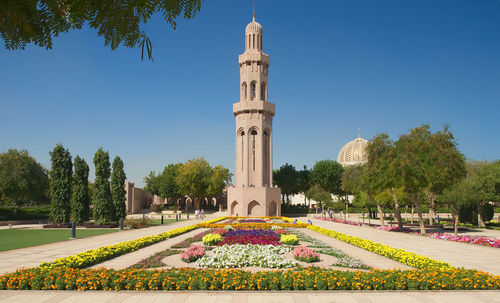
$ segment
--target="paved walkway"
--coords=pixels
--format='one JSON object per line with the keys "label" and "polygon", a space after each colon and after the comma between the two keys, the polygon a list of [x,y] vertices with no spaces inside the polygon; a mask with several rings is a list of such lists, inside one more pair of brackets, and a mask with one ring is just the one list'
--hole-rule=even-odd
{"label": "paved walkway", "polygon": [[400,302],[417,303],[422,302],[441,303],[445,302],[460,303],[499,303],[500,291],[420,291],[404,292],[364,291],[356,292],[350,291],[334,292],[325,292],[321,291],[313,292],[308,291],[284,292],[257,292],[253,291],[239,292],[220,291],[215,292],[115,292],[89,291],[85,292],[69,291],[0,291],[0,303],[15,302],[39,302],[84,303],[88,302],[99,303],[132,303],[139,302],[144,303],[151,302],[174,303],[334,303],[377,303]]}
{"label": "paved walkway", "polygon": [[[355,226],[316,219],[312,219],[315,225],[365,239],[388,245],[395,248],[399,248],[429,257],[438,260],[448,262],[454,266],[475,269],[491,273],[496,275],[500,275],[500,249],[470,244],[454,242],[415,235],[410,234],[385,231],[370,227],[359,226]],[[308,218],[302,217],[299,221],[306,222]]]}
{"label": "paved walkway", "polygon": [[26,267],[24,268],[35,267],[44,262],[50,262],[57,258],[71,256],[90,249],[95,249],[102,246],[109,245],[132,240],[146,236],[153,235],[173,229],[190,225],[201,222],[203,220],[188,220],[157,226],[142,229],[130,230],[79,239],[48,244],[0,252],[0,274],[15,271],[17,268]]}
{"label": "paved walkway", "polygon": [[[480,228],[469,228],[465,231],[463,230],[459,230],[459,235],[478,236],[490,237],[500,239],[500,230]],[[352,214],[348,214],[347,219],[351,221],[356,222],[362,223],[363,221],[361,215],[354,213],[350,213]],[[448,229],[443,232],[448,233],[453,233],[453,225],[447,225]],[[441,218],[447,218],[452,216],[448,214],[444,214],[440,213]],[[371,219],[371,223],[375,224],[379,224],[379,219]],[[418,224],[418,219],[416,213],[414,216],[414,223]],[[336,213],[336,218],[340,219],[344,219],[344,217]],[[370,222],[366,216],[364,222],[367,223]],[[424,219],[425,224],[429,224],[428,219]],[[314,216],[319,216],[321,215],[309,215],[309,219]],[[386,219],[385,223],[388,225],[391,224]],[[418,230],[418,226],[414,226],[413,229]],[[407,214],[407,219],[409,219],[411,215]],[[394,226],[398,225],[395,222],[393,225]],[[441,232],[444,230],[434,230]],[[401,215],[404,217],[404,214]],[[494,217],[497,218],[497,216]]]}

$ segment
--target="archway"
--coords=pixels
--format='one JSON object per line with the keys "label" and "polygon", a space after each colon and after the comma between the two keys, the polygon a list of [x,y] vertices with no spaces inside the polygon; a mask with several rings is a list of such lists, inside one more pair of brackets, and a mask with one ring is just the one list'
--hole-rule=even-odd
{"label": "archway", "polygon": [[231,204],[230,211],[231,216],[242,215],[240,210],[240,206],[238,202],[237,201],[233,201]]}
{"label": "archway", "polygon": [[276,216],[277,214],[277,203],[275,201],[271,201],[269,205],[269,216]]}
{"label": "archway", "polygon": [[257,201],[253,201],[248,204],[248,216],[254,216],[259,215],[260,211],[260,205]]}

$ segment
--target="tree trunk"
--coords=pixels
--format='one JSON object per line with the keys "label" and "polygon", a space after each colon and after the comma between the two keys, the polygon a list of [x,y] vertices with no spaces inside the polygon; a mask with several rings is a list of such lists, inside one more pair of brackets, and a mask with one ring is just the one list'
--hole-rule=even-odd
{"label": "tree trunk", "polygon": [[379,216],[379,218],[381,226],[385,226],[384,219],[384,214],[382,209],[380,205],[373,197],[371,193],[367,193],[370,198],[376,205]]}
{"label": "tree trunk", "polygon": [[427,197],[429,205],[429,225],[433,225],[434,223],[434,219],[436,214],[436,210],[435,196],[431,191],[426,189],[424,192]]}
{"label": "tree trunk", "polygon": [[482,216],[481,213],[482,204],[480,204],[477,209],[478,215],[478,227],[481,228],[485,228],[486,226]]}
{"label": "tree trunk", "polygon": [[414,219],[414,205],[412,205],[411,213],[411,217],[410,221],[411,219],[411,224],[415,223],[414,222],[413,217]]}
{"label": "tree trunk", "polygon": [[420,230],[421,234],[425,235],[426,233],[423,218],[422,213],[420,207],[420,203],[418,199],[418,195],[419,194],[415,193],[413,195],[413,203],[417,211],[419,222]]}
{"label": "tree trunk", "polygon": [[398,229],[402,231],[403,229],[403,224],[401,216],[400,209],[398,201],[395,190],[394,188],[391,188],[391,191],[393,196],[394,202],[393,204],[394,214],[396,218],[398,226]]}
{"label": "tree trunk", "polygon": [[381,206],[377,203],[377,208],[380,222],[381,226],[385,226],[384,217],[384,213]]}
{"label": "tree trunk", "polygon": [[458,209],[459,208],[454,205],[451,205],[453,220],[454,218],[454,235],[457,236],[458,234],[458,226],[459,222]]}

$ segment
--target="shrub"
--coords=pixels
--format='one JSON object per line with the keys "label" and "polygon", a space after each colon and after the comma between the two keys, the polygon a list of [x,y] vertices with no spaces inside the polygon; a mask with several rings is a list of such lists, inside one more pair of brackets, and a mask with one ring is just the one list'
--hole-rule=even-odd
{"label": "shrub", "polygon": [[204,236],[202,239],[204,245],[208,245],[210,246],[215,245],[220,242],[222,241],[222,237],[220,234],[216,234],[212,233]]}
{"label": "shrub", "polygon": [[150,219],[125,219],[124,222],[124,226],[127,226],[131,228],[132,229],[139,229],[149,227],[153,225],[153,221]]}
{"label": "shrub", "polygon": [[201,246],[197,245],[192,245],[184,252],[180,253],[181,259],[185,262],[191,262],[195,261],[200,258],[205,254],[205,250],[206,249]]}
{"label": "shrub", "polygon": [[292,253],[295,258],[295,259],[309,263],[317,262],[320,261],[320,254],[307,247],[300,246],[295,248],[292,252]]}
{"label": "shrub", "polygon": [[281,236],[280,240],[283,244],[290,245],[297,245],[299,241],[296,235],[291,235],[281,234]]}

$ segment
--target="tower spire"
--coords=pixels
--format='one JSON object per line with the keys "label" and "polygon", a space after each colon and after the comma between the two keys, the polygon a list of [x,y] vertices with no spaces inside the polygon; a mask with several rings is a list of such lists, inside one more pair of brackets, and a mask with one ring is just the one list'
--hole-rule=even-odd
{"label": "tower spire", "polygon": [[360,127],[358,127],[358,138],[360,138]]}
{"label": "tower spire", "polygon": [[255,3],[253,3],[253,19],[251,20],[255,21]]}

